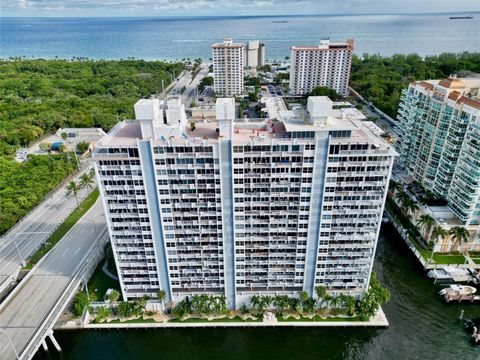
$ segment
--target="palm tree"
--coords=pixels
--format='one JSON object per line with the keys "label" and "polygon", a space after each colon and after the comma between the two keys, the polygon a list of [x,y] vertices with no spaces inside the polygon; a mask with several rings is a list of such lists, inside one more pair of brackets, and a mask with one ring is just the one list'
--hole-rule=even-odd
{"label": "palm tree", "polygon": [[431,227],[435,224],[435,219],[431,216],[428,214],[424,214],[419,217],[416,222],[416,225],[421,227],[424,229],[424,233],[423,237],[428,243],[428,239],[430,234]]}
{"label": "palm tree", "polygon": [[415,211],[419,209],[419,208],[416,202],[409,198],[405,200],[404,199],[402,206],[403,211],[404,211],[406,216],[409,217],[411,217],[415,212]]}
{"label": "palm tree", "polygon": [[342,298],[339,296],[335,296],[337,297],[332,297],[330,303],[333,309],[337,309],[342,303]]}
{"label": "palm tree", "polygon": [[468,242],[470,235],[466,228],[457,226],[452,228],[448,232],[451,237],[452,241],[454,241],[454,245],[453,248],[456,249],[464,242]]}
{"label": "palm tree", "polygon": [[93,177],[90,173],[85,173],[81,175],[79,185],[82,188],[93,189],[93,184],[92,186],[93,182],[94,184]]}
{"label": "palm tree", "polygon": [[399,204],[399,205],[403,206],[405,202],[406,201],[410,200],[410,199],[409,195],[405,192],[401,190],[395,196]]}
{"label": "palm tree", "polygon": [[157,298],[161,301],[162,305],[162,308],[164,308],[164,302],[166,298],[166,291],[162,289],[160,289],[157,293]]}
{"label": "palm tree", "polygon": [[354,296],[348,295],[343,294],[338,297],[340,297],[342,302],[342,306],[345,310],[347,314],[348,315],[353,316],[355,312],[356,302],[356,300]]}
{"label": "palm tree", "polygon": [[400,183],[393,180],[390,180],[389,185],[389,190],[392,196],[394,195],[396,191],[401,191],[402,189],[402,185]]}
{"label": "palm tree", "polygon": [[444,228],[440,226],[437,226],[433,229],[432,234],[433,241],[432,252],[429,261],[429,263],[431,263],[433,259],[434,254],[435,246],[438,240],[444,238],[448,233]]}
{"label": "palm tree", "polygon": [[75,181],[70,181],[66,188],[67,192],[66,193],[67,196],[71,194],[73,194],[75,197],[77,205],[78,207],[78,193],[81,188]]}

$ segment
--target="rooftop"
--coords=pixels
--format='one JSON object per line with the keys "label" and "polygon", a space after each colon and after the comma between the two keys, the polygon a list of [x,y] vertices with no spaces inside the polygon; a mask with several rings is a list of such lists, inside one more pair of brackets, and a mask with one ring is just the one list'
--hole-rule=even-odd
{"label": "rooftop", "polygon": [[[390,149],[390,145],[380,137],[376,126],[362,122],[363,115],[359,114],[358,110],[350,108],[338,109],[320,109],[326,112],[315,118],[311,117],[308,111],[300,109],[288,110],[281,98],[273,98],[267,99],[267,107],[272,107],[276,110],[269,109],[270,119],[235,119],[235,108],[234,99],[230,98],[217,99],[216,109],[217,119],[224,121],[232,121],[232,143],[247,143],[253,140],[257,141],[288,140],[298,132],[303,133],[296,137],[298,142],[304,140],[311,141],[311,136],[307,132],[349,131],[350,137],[348,141],[361,142],[367,142],[377,145],[383,149]],[[174,143],[180,142],[184,143],[186,139],[195,142],[218,141],[223,130],[227,132],[222,135],[227,136],[229,130],[215,120],[206,119],[194,121],[190,118],[190,124],[186,121],[168,125],[160,118],[148,123],[148,119],[136,120],[126,120],[119,123],[98,143],[98,147],[122,147],[135,146],[141,138],[150,139],[155,143],[163,143],[167,141]],[[321,105],[325,103],[324,99],[312,99],[312,103]],[[143,105],[149,108],[156,105],[152,102],[139,101]],[[345,138],[332,138],[332,142],[345,142]],[[278,117],[275,121],[272,115],[274,111],[278,111]],[[195,126],[190,125],[193,121]]]}

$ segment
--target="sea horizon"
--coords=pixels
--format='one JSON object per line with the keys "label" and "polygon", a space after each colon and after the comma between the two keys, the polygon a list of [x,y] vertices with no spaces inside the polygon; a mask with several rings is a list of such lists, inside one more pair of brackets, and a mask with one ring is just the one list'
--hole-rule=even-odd
{"label": "sea horizon", "polygon": [[[211,45],[229,36],[240,43],[258,39],[266,44],[266,59],[277,60],[290,56],[290,47],[296,45],[315,45],[323,38],[343,41],[352,37],[355,41],[354,51],[357,55],[368,54],[392,55],[417,53],[422,56],[439,54],[445,52],[480,51],[480,15],[470,20],[448,20],[453,13],[442,12],[425,14],[366,14],[262,15],[172,16],[50,17],[2,17],[0,24],[0,58],[22,57],[51,59],[58,58],[64,59],[79,58],[119,60],[126,58],[173,61],[188,58],[210,59],[211,55]],[[480,12],[460,12],[464,14],[480,14]],[[286,22],[277,22],[273,19],[282,19]]]}

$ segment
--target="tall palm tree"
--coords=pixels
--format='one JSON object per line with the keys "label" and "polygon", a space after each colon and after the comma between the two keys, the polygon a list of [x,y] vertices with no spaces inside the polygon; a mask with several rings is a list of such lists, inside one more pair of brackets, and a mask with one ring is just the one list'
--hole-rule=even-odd
{"label": "tall palm tree", "polygon": [[416,222],[416,225],[421,227],[424,229],[424,233],[423,237],[427,243],[429,238],[431,227],[435,224],[435,220],[433,217],[428,214],[424,214],[419,217]]}
{"label": "tall palm tree", "polygon": [[462,243],[467,242],[468,242],[470,235],[466,228],[457,226],[452,228],[448,232],[451,237],[452,241],[454,241],[454,248],[457,249]]}
{"label": "tall palm tree", "polygon": [[164,302],[166,298],[166,291],[162,289],[160,289],[157,294],[157,298],[161,301],[162,305],[162,308],[166,307],[164,306]]}
{"label": "tall palm tree", "polygon": [[333,309],[337,309],[342,303],[342,298],[338,296],[335,296],[334,298],[333,296],[330,302],[330,303]]}
{"label": "tall palm tree", "polygon": [[81,188],[93,189],[93,185],[94,181],[93,180],[93,176],[89,173],[85,173],[81,175],[79,184]]}
{"label": "tall palm tree", "polygon": [[419,207],[416,202],[409,198],[408,199],[404,200],[402,206],[403,211],[404,211],[406,216],[409,217],[413,216],[414,212],[419,209]]}
{"label": "tall palm tree", "polygon": [[433,243],[431,255],[429,261],[429,263],[431,263],[433,259],[434,254],[435,246],[439,239],[443,239],[448,233],[444,228],[440,226],[436,226],[433,230],[432,233]]}
{"label": "tall palm tree", "polygon": [[410,198],[408,194],[404,191],[403,190],[399,190],[396,195],[395,197],[397,200],[400,206],[403,206],[405,202],[406,201],[410,200]]}
{"label": "tall palm tree", "polygon": [[70,181],[66,188],[66,194],[67,196],[71,194],[73,194],[74,195],[76,200],[77,206],[79,205],[78,200],[78,193],[81,188],[75,181]]}

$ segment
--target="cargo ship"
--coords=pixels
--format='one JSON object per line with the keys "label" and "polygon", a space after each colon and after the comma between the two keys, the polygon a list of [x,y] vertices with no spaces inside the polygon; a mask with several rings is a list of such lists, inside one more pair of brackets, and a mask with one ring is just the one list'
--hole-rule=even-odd
{"label": "cargo ship", "polygon": [[449,19],[471,19],[475,18],[471,15],[469,16],[450,16]]}

